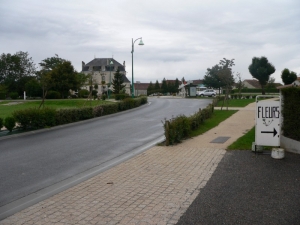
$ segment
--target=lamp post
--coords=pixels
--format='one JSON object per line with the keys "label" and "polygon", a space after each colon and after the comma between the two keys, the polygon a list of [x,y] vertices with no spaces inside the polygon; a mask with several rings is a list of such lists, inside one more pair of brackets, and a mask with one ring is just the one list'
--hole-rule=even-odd
{"label": "lamp post", "polygon": [[111,85],[111,65],[113,65],[113,61],[111,60],[109,64],[110,68],[109,66],[110,70],[110,77],[108,89],[108,100],[110,96],[110,89],[109,89]]}
{"label": "lamp post", "polygon": [[132,38],[132,52],[131,50],[132,56],[132,98],[134,98],[134,82],[133,67],[133,59],[134,45],[135,42],[140,39],[140,41],[139,45],[144,45],[143,40],[142,42],[142,37],[139,38],[134,41],[133,40]]}

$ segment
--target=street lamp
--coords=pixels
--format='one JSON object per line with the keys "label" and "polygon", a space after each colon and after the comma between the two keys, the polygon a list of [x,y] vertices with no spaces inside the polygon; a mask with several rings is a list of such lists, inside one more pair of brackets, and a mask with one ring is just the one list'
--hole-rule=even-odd
{"label": "street lamp", "polygon": [[133,40],[132,38],[132,52],[131,50],[132,56],[132,98],[134,98],[134,82],[133,67],[133,59],[134,45],[135,42],[140,39],[140,41],[139,45],[144,45],[143,40],[142,42],[142,37],[139,38],[134,41]]}
{"label": "street lamp", "polygon": [[110,96],[110,89],[109,89],[111,85],[111,65],[113,65],[113,61],[111,60],[109,64],[110,68],[109,66],[110,70],[110,77],[108,89],[108,100]]}

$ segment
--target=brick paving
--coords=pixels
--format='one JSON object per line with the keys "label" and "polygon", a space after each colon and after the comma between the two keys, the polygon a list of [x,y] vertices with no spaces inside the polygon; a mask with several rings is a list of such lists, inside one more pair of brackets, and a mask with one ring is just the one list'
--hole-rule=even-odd
{"label": "brick paving", "polygon": [[[254,113],[251,103],[247,110],[241,110],[215,128],[204,134],[175,146],[166,147],[162,146],[156,146],[144,152],[129,160],[67,190],[53,196],[13,215],[1,221],[0,225],[13,224],[83,224],[146,224],[176,224],[180,217],[187,209],[200,192],[212,175],[224,155],[227,146],[254,126]],[[229,140],[222,144],[210,143],[217,136],[231,136]]]}

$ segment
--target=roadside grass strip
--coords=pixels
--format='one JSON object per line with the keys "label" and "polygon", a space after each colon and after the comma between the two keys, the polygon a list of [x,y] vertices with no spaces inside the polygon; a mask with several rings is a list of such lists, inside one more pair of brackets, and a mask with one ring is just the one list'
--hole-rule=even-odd
{"label": "roadside grass strip", "polygon": [[[251,103],[255,102],[255,99],[230,99],[228,102],[228,107],[244,107]],[[221,107],[223,102],[224,101],[219,101],[217,105],[217,107]],[[225,100],[223,107],[227,107],[227,103]]]}
{"label": "roadside grass strip", "polygon": [[229,146],[228,146],[227,150],[251,150],[252,146],[252,142],[256,141],[255,140],[255,126],[251,129],[241,137],[239,138],[233,143]]}
{"label": "roadside grass strip", "polygon": [[214,110],[214,112],[211,118],[205,120],[197,130],[193,130],[191,133],[191,137],[194,137],[200,135],[217,126],[222,122],[238,111],[236,110]]}

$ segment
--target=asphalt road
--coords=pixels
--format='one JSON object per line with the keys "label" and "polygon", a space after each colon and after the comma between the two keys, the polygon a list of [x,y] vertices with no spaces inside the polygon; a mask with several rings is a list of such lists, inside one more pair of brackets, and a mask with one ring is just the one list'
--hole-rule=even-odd
{"label": "asphalt road", "polygon": [[140,108],[111,116],[108,116],[66,126],[57,129],[50,129],[46,132],[37,132],[32,134],[6,139],[0,139],[0,207],[40,190],[102,164],[119,156],[125,154],[158,138],[163,136],[163,132],[162,120],[181,114],[189,115],[204,107],[209,104],[212,100],[160,98],[149,98],[149,104]]}

